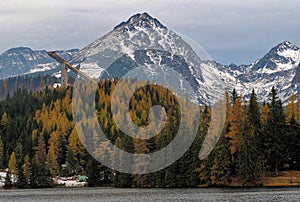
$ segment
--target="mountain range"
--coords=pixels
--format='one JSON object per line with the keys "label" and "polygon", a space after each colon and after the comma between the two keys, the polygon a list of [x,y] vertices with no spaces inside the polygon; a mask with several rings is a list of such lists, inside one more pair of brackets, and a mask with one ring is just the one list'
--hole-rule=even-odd
{"label": "mountain range", "polygon": [[[27,47],[19,47],[17,48],[13,48],[6,51],[0,55],[0,79],[3,79],[17,76],[28,75],[40,72],[41,73],[45,73],[50,72],[54,70],[55,71],[59,65],[59,64],[50,57],[47,54],[46,50],[37,50],[35,51]],[[61,50],[55,51],[67,60],[69,60],[73,54],[79,51],[78,49],[74,49],[70,50]]]}
{"label": "mountain range", "polygon": [[[143,75],[149,79],[160,76],[167,79],[168,84],[180,88],[184,88],[181,82],[187,82],[192,88],[194,92],[192,99],[196,102],[209,104],[219,98],[224,94],[224,90],[231,90],[234,88],[247,99],[254,88],[260,101],[268,100],[270,91],[273,85],[276,89],[279,97],[285,102],[291,93],[300,93],[300,48],[287,41],[280,43],[259,59],[248,65],[224,65],[212,60],[207,60],[201,59],[191,46],[179,35],[169,29],[158,20],[145,13],[141,14],[137,14],[116,26],[112,31],[88,45],[80,50],[76,49],[64,51],[57,51],[57,53],[89,75],[96,78],[104,75],[108,77],[121,77],[132,70],[137,67],[142,67],[139,74]],[[33,73],[53,73],[59,71],[58,64],[46,54],[46,50],[40,51],[34,51],[29,48],[21,47],[11,49],[0,55],[0,79],[4,79],[10,77],[24,75],[29,75]],[[180,75],[179,82],[170,76],[170,69]]]}

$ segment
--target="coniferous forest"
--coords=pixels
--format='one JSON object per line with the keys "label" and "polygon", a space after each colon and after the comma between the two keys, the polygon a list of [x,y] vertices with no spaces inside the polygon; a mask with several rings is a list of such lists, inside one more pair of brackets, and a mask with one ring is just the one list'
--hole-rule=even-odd
{"label": "coniferous forest", "polygon": [[[281,171],[300,170],[300,95],[290,95],[289,101],[284,105],[278,97],[274,88],[270,90],[269,100],[259,104],[254,88],[249,101],[245,101],[239,93],[234,90],[226,93],[226,121],[221,137],[210,155],[203,160],[198,159],[198,155],[210,123],[210,106],[201,106],[200,122],[196,137],[191,147],[180,159],[170,166],[154,173],[141,175],[124,174],[107,168],[97,161],[86,151],[77,134],[72,117],[72,87],[62,88],[45,87],[41,90],[33,92],[28,91],[24,86],[3,97],[5,98],[0,103],[0,169],[8,171],[5,180],[5,187],[31,188],[55,186],[52,179],[58,176],[65,176],[84,175],[88,176],[88,186],[144,187],[188,187],[209,186],[229,186],[235,183],[239,185],[259,186],[268,174],[279,175]],[[133,120],[138,126],[148,125],[148,111],[151,106],[159,104],[165,107],[168,119],[165,128],[155,137],[145,140],[133,139],[119,130],[112,120],[110,105],[110,98],[118,80],[104,80],[99,83],[96,95],[96,111],[98,115],[98,121],[105,134],[112,143],[122,149],[132,153],[147,153],[159,150],[172,141],[178,130],[178,120],[180,116],[176,99],[172,93],[156,85],[148,85],[136,91],[131,99],[130,113]],[[10,92],[4,81],[1,85],[2,92]],[[192,121],[193,117],[185,117],[187,121]],[[49,77],[47,81],[52,81]],[[91,141],[95,141],[92,137]]]}

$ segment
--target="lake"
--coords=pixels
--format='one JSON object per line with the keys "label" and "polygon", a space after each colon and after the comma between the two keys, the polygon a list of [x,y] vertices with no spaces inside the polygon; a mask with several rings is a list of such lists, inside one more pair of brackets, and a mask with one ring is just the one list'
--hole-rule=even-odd
{"label": "lake", "polygon": [[228,201],[256,201],[300,201],[300,188],[249,188],[251,189],[243,188],[239,189],[235,188],[211,188],[189,189],[129,189],[107,188],[58,188],[56,189],[48,189],[0,190],[0,201],[10,202],[11,201],[60,201],[82,201],[86,202],[93,201],[103,201],[107,202],[112,201],[143,201],[147,202],[158,201],[206,201],[210,202],[221,201],[223,202]]}

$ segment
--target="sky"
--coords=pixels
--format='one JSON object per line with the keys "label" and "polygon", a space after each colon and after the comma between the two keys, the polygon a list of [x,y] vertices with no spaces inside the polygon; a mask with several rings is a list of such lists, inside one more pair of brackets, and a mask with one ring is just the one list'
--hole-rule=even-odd
{"label": "sky", "polygon": [[209,0],[84,0],[44,0],[40,1],[34,0],[0,0],[0,53],[14,47],[24,46],[37,50],[52,50],[78,48],[80,49],[112,30],[117,25],[137,13],[147,12],[173,31],[186,35],[205,49],[212,59],[224,64],[249,64],[266,54],[271,48],[284,41],[290,41],[300,48],[300,1],[296,0],[219,0],[215,1]]}

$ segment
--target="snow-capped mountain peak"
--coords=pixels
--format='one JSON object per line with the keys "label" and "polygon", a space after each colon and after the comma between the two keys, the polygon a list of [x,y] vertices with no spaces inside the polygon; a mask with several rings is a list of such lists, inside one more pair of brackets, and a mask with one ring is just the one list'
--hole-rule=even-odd
{"label": "snow-capped mountain peak", "polygon": [[[127,21],[123,22],[117,26],[109,33],[93,42],[84,48],[72,58],[72,63],[79,63],[85,59],[93,57],[92,62],[98,64],[102,68],[106,68],[116,59],[120,57],[124,54],[131,56],[134,51],[141,50],[152,49],[166,51],[185,57],[193,58],[195,60],[197,56],[190,46],[178,35],[174,32],[170,30],[155,18],[151,17],[147,12],[142,14],[137,14],[129,18]],[[107,60],[113,53],[115,57],[113,61]],[[106,55],[109,57],[102,57]],[[193,61],[198,63],[200,61]]]}
{"label": "snow-capped mountain peak", "polygon": [[160,23],[157,19],[152,17],[147,13],[143,13],[141,14],[137,14],[129,18],[128,20],[121,23],[114,28],[114,30],[118,29],[122,29],[126,31],[128,30],[129,31],[133,30],[137,26],[143,28],[149,28],[154,27],[163,29],[167,29],[167,27]]}
{"label": "snow-capped mountain peak", "polygon": [[280,71],[285,71],[295,67],[299,65],[300,61],[300,48],[297,47],[291,43],[287,41],[284,41],[273,48],[263,57],[255,62],[248,66],[247,71],[247,72],[251,72],[255,71],[260,74],[271,74]]}
{"label": "snow-capped mountain peak", "polygon": [[[194,88],[198,88],[196,95],[198,101],[204,103],[211,103],[211,101],[223,95],[225,89],[229,90],[235,89],[248,98],[253,88],[257,91],[258,96],[263,100],[267,99],[270,89],[275,85],[281,97],[285,100],[286,92],[287,89],[295,91],[299,86],[295,80],[296,70],[300,62],[300,49],[290,42],[285,41],[272,48],[266,55],[249,65],[236,65],[232,64],[228,66],[211,61],[202,61],[194,51],[189,44],[184,41],[181,37],[174,32],[170,30],[156,19],[145,13],[134,15],[114,28],[111,32],[93,42],[72,57],[73,64],[81,63],[81,70],[95,77],[99,77],[103,70],[122,73],[116,75],[120,76],[130,69],[132,64],[140,64],[142,60],[145,67],[145,72],[149,73],[153,72],[153,68],[149,67],[154,63],[161,63],[161,61],[169,60],[168,64],[174,64],[169,58],[167,52],[181,57],[187,63],[181,63],[184,64],[175,68],[185,78],[189,78],[190,82]],[[155,57],[152,53],[156,53]]]}
{"label": "snow-capped mountain peak", "polygon": [[287,41],[285,41],[274,48],[274,52],[276,49],[277,54],[280,56],[285,57],[291,59],[291,61],[296,62],[294,63],[299,63],[300,61],[300,48],[299,48],[291,43]]}
{"label": "snow-capped mountain peak", "polygon": [[[91,73],[93,77],[99,77],[101,72],[109,67],[116,60],[126,54],[134,60],[135,55],[134,52],[144,50],[155,50],[166,51],[182,57],[187,61],[188,61],[193,75],[197,74],[199,80],[203,81],[200,68],[194,68],[199,65],[201,60],[190,46],[189,44],[184,41],[181,37],[174,32],[170,30],[156,19],[152,17],[147,13],[142,14],[137,14],[129,18],[127,21],[123,22],[114,28],[111,32],[91,43],[73,56],[71,62],[74,64],[81,64],[81,70],[87,73]],[[89,66],[93,66],[93,70],[89,69]],[[97,64],[98,68],[95,68]]]}
{"label": "snow-capped mountain peak", "polygon": [[[270,89],[274,86],[278,93],[280,98],[284,101],[286,101],[288,97],[292,92],[296,93],[299,92],[299,82],[296,78],[299,73],[300,57],[300,48],[299,48],[290,42],[286,41],[281,43],[270,49],[268,53],[261,58],[257,60],[253,63],[249,65],[244,65],[240,66],[232,65],[227,68],[233,76],[237,77],[238,80],[243,83],[243,88],[236,87],[238,91],[245,95],[249,95],[251,89],[255,89],[261,100],[259,101],[267,100]],[[223,69],[227,69],[224,66]]]}
{"label": "snow-capped mountain peak", "polygon": [[286,50],[294,50],[296,51],[300,49],[292,43],[288,41],[285,41],[281,43],[274,47],[273,49],[279,51],[277,52],[282,52]]}
{"label": "snow-capped mountain peak", "polygon": [[[151,17],[148,13],[142,13],[133,16],[118,25],[109,33],[91,43],[80,51],[74,50],[57,52],[57,53],[74,65],[80,64],[80,70],[97,79],[103,71],[111,77],[116,76],[122,76],[137,66],[145,68],[142,73],[149,77],[159,75],[165,78],[171,78],[171,85],[182,84],[182,79],[178,82],[169,75],[168,68],[174,70],[185,80],[191,85],[193,90],[196,91],[193,99],[197,102],[209,104],[224,94],[225,89],[230,91],[234,88],[241,94],[245,96],[246,101],[254,88],[261,102],[268,99],[269,93],[273,85],[276,89],[279,97],[285,102],[291,93],[300,93],[300,49],[289,41],[285,41],[275,46],[261,58],[249,65],[223,65],[215,61],[209,61],[201,60],[189,44],[185,41],[177,34],[170,30],[155,18]],[[48,72],[54,70],[59,71],[58,64],[43,51],[34,51],[29,48],[23,47],[11,49],[0,55],[0,78],[6,78],[11,76],[22,75],[37,72]]]}

